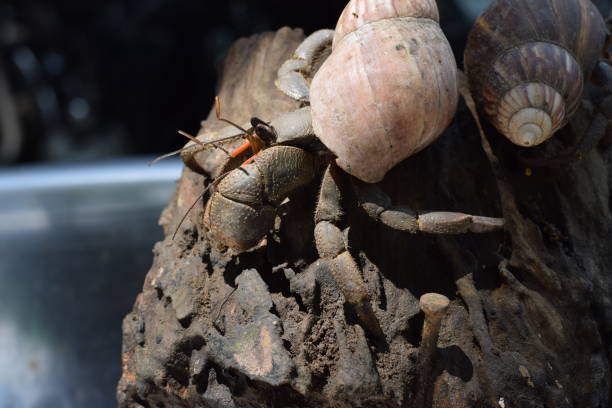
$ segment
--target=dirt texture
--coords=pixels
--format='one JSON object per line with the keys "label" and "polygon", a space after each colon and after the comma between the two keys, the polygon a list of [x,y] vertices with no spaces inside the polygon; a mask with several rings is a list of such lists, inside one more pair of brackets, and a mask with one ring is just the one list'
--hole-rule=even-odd
{"label": "dirt texture", "polygon": [[[176,195],[159,219],[167,238],[155,246],[153,263],[132,311],[123,322],[123,373],[117,391],[119,407],[410,407],[415,405],[441,407],[608,407],[611,399],[610,358],[612,354],[612,149],[602,145],[538,166],[538,155],[549,157],[583,133],[594,108],[588,104],[552,145],[525,154],[484,125],[493,146],[483,145],[474,120],[463,101],[452,124],[434,144],[394,168],[380,185],[395,202],[419,210],[446,210],[506,218],[505,232],[448,236],[416,235],[395,231],[368,218],[349,191],[343,198],[351,252],[361,268],[384,338],[371,338],[358,323],[332,276],[327,262],[318,259],[313,237],[313,214],[321,178],[291,193],[279,210],[275,229],[254,249],[237,256],[209,241],[202,223],[203,205],[201,200],[189,214],[173,240],[172,235],[185,212],[212,179],[220,154],[215,149],[201,154],[199,168],[191,162],[178,182]],[[242,122],[255,115],[265,120],[299,106],[273,87],[277,69],[304,37],[300,30],[283,29],[236,42],[225,60],[218,88],[224,117]],[[429,380],[421,381],[418,360],[424,318],[419,307],[419,296],[429,292],[441,293],[451,300],[442,322]],[[213,110],[202,125],[208,133],[226,126],[216,121]]]}

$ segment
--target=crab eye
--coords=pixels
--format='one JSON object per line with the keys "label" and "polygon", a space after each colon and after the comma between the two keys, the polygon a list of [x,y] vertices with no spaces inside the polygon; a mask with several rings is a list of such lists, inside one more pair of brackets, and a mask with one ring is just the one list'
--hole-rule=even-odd
{"label": "crab eye", "polygon": [[254,130],[255,134],[265,142],[268,144],[273,144],[276,140],[276,135],[273,127],[263,122],[257,124],[253,124],[255,129]]}
{"label": "crab eye", "polygon": [[252,127],[256,127],[259,125],[266,125],[266,122],[256,117],[252,117],[250,120],[251,125]]}

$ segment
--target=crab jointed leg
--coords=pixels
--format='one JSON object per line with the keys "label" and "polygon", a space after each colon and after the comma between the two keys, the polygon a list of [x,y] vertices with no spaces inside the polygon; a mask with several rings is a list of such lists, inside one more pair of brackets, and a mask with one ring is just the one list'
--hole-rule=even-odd
{"label": "crab jointed leg", "polygon": [[[347,237],[347,230],[342,230],[338,225],[342,217],[340,180],[343,172],[332,163],[325,171],[315,214],[315,241],[319,256],[323,259],[330,261],[332,273],[346,300],[354,309],[359,320],[366,330],[377,336],[383,336],[380,327],[371,305],[369,295],[359,267],[348,250]],[[395,229],[414,233],[419,232],[442,234],[456,234],[470,232],[490,232],[503,228],[504,223],[502,218],[485,217],[453,212],[431,212],[418,215],[404,206],[393,206],[389,197],[376,186],[353,179],[352,183],[361,205],[371,217]]]}
{"label": "crab jointed leg", "polygon": [[317,68],[318,62],[325,60],[331,50],[331,45],[334,33],[334,30],[324,29],[315,32],[306,39],[295,51],[293,57],[285,62],[278,70],[278,77],[275,83],[277,87],[289,96],[296,100],[303,102],[308,102],[309,98],[309,81],[305,78],[310,78],[313,74],[312,70]]}
{"label": "crab jointed leg", "polygon": [[420,232],[436,234],[458,234],[470,232],[479,233],[490,232],[502,229],[504,225],[504,218],[478,216],[456,212],[429,212],[418,214],[406,206],[393,206],[389,197],[375,185],[362,182],[353,178],[352,183],[361,206],[370,217],[392,228],[413,233]]}
{"label": "crab jointed leg", "polygon": [[341,230],[337,225],[342,218],[341,197],[341,192],[338,185],[341,174],[341,170],[332,164],[325,171],[315,214],[315,240],[318,253],[321,258],[330,261],[332,276],[340,288],[346,300],[353,308],[364,329],[377,337],[382,337],[382,331],[370,303],[369,295],[361,274],[361,270],[347,248],[347,230]]}

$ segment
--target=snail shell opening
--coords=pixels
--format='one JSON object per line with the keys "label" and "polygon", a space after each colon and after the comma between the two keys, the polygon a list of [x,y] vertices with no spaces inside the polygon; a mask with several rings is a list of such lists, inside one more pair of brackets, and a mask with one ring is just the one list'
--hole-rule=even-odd
{"label": "snail shell opening", "polygon": [[565,104],[562,96],[550,86],[540,83],[528,83],[517,86],[505,94],[499,106],[494,125],[516,145],[528,147],[535,146],[547,140],[564,124],[565,110]]}

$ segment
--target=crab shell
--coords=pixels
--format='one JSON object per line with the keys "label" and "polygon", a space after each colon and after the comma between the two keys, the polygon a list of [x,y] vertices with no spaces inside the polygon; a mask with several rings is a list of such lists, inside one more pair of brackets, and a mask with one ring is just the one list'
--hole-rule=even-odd
{"label": "crab shell", "polygon": [[382,180],[388,170],[407,157],[424,148],[435,140],[448,125],[455,113],[458,98],[456,64],[450,45],[439,27],[437,7],[434,0],[352,0],[345,8],[337,24],[332,53],[313,78],[310,90],[313,128],[320,139],[337,157],[337,164],[347,172],[363,181],[372,183]]}
{"label": "crab shell", "polygon": [[596,64],[606,38],[606,28],[603,19],[593,4],[588,0],[495,0],[477,19],[468,37],[464,58],[465,67],[471,90],[480,110],[499,131],[515,144],[526,147],[535,146],[547,140],[566,123],[578,107],[582,93],[584,81]]}

